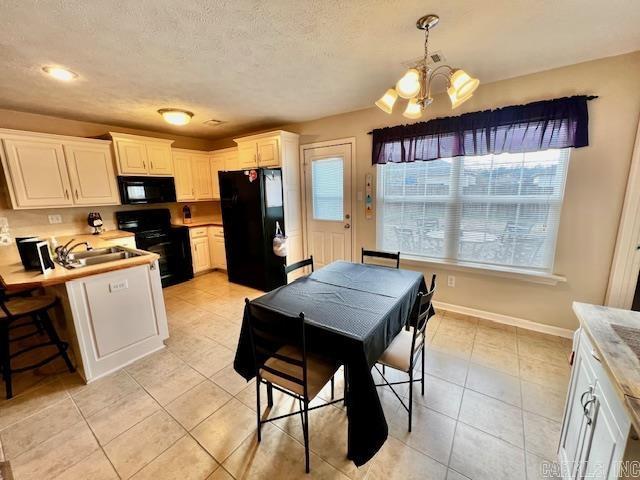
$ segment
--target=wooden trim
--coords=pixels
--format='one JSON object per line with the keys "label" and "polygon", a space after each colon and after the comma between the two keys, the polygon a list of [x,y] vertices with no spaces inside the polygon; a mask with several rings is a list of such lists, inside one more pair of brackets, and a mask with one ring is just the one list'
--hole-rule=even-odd
{"label": "wooden trim", "polygon": [[56,134],[45,133],[10,129],[4,129],[0,128],[0,138],[17,138],[24,139],[24,137],[37,138],[53,140],[65,143],[82,143],[105,144],[112,144],[111,140],[69,136]]}
{"label": "wooden trim", "polygon": [[624,202],[618,233],[605,301],[605,305],[618,308],[631,309],[640,270],[640,225],[640,123],[639,123],[634,146]]}
{"label": "wooden trim", "polygon": [[173,144],[175,140],[163,138],[152,137],[130,134],[123,133],[117,132],[107,132],[113,139],[119,139],[136,141],[143,142],[155,142],[169,144]]}
{"label": "wooden trim", "polygon": [[357,182],[356,137],[347,137],[345,138],[316,142],[308,144],[300,145],[300,164],[301,186],[301,212],[303,216],[303,250],[305,258],[309,256],[308,252],[307,211],[306,184],[306,178],[304,164],[304,151],[309,149],[350,144],[351,148],[351,218],[352,250],[352,258],[354,262],[359,256],[359,250],[356,239],[357,239]]}
{"label": "wooden trim", "polygon": [[481,310],[437,301],[433,300],[433,305],[436,309],[440,309],[471,316],[507,325],[561,337],[566,338],[573,338],[574,331],[572,330],[536,322],[520,318]]}
{"label": "wooden trim", "polygon": [[243,142],[254,141],[270,137],[293,137],[298,138],[299,134],[282,130],[275,130],[262,133],[244,136],[232,139],[235,143]]}

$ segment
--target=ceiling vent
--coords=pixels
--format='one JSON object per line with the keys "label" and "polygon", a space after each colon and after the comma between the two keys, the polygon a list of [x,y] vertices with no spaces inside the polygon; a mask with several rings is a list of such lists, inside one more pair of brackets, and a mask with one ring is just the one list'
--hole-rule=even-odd
{"label": "ceiling vent", "polygon": [[[441,50],[436,51],[429,53],[429,60],[428,64],[432,69],[438,66],[446,61],[446,58]],[[417,57],[417,58],[403,62],[403,66],[406,68],[410,68],[418,65],[422,65],[425,57]]]}
{"label": "ceiling vent", "polygon": [[210,127],[217,127],[227,122],[224,121],[215,119],[211,119],[204,122],[202,123]]}

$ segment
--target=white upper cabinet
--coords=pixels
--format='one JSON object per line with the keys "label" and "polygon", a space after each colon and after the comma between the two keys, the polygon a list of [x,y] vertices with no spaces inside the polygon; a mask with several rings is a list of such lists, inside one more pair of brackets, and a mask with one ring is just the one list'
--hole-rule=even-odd
{"label": "white upper cabinet", "polygon": [[212,200],[214,197],[212,172],[211,168],[210,159],[208,154],[196,154],[192,156],[193,176],[196,200]]}
{"label": "white upper cabinet", "polygon": [[6,157],[5,173],[8,169],[10,181],[13,187],[11,191],[14,208],[32,208],[56,206],[70,206],[74,204],[71,194],[71,186],[65,160],[63,146],[61,142],[53,140],[26,138],[3,138]]}
{"label": "white upper cabinet", "polygon": [[242,142],[238,144],[238,169],[250,169],[257,168],[258,164],[257,157],[257,146],[255,142]]}
{"label": "white upper cabinet", "polygon": [[213,194],[213,199],[220,199],[219,175],[217,174],[221,171],[232,171],[239,170],[238,161],[238,149],[234,147],[211,152],[210,158]]}
{"label": "white upper cabinet", "polygon": [[111,141],[100,140],[8,130],[0,130],[0,137],[3,147],[0,151],[4,171],[13,208],[18,209],[69,207],[76,205],[119,205],[119,198],[111,151]]}
{"label": "white upper cabinet", "polygon": [[[213,200],[216,196],[214,190],[213,178],[210,154],[206,152],[182,149],[173,149],[173,158],[177,201],[181,202],[192,201],[208,201]],[[216,173],[216,186],[217,184],[217,171]]]}
{"label": "white upper cabinet", "polygon": [[149,175],[160,176],[173,176],[173,170],[172,153],[170,144],[164,143],[154,143],[156,142],[147,144],[147,153],[149,161]]}
{"label": "white upper cabinet", "polygon": [[115,173],[109,144],[79,144],[65,144],[64,149],[69,175],[71,181],[73,200],[76,205],[114,205],[119,203],[119,196]]}
{"label": "white upper cabinet", "polygon": [[172,140],[168,140],[127,134],[114,132],[108,132],[113,140],[114,151],[119,175],[129,175],[135,176],[139,175],[162,176],[173,176],[173,171],[172,152],[171,148]]}
{"label": "white upper cabinet", "polygon": [[274,131],[261,134],[233,139],[238,145],[238,161],[240,169],[271,167],[277,167],[282,166],[282,140],[286,138],[290,135],[295,135],[288,132],[280,131]]}
{"label": "white upper cabinet", "polygon": [[175,184],[177,201],[181,202],[186,201],[192,201],[196,199],[195,194],[195,188],[193,180],[193,170],[192,157],[191,152],[174,150],[173,154],[173,158],[175,177]]}
{"label": "white upper cabinet", "polygon": [[258,167],[276,167],[280,166],[279,139],[277,138],[269,138],[257,141],[257,151]]}

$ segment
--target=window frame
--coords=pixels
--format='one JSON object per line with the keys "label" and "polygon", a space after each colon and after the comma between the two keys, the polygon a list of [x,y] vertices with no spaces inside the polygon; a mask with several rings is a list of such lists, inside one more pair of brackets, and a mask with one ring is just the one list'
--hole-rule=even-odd
{"label": "window frame", "polygon": [[[559,149],[562,159],[560,163],[562,170],[559,174],[562,187],[560,191],[542,199],[534,195],[527,196],[513,195],[463,195],[459,186],[465,160],[474,156],[463,156],[451,158],[452,162],[448,195],[430,195],[426,197],[408,197],[409,201],[413,200],[417,203],[442,203],[447,211],[446,216],[452,215],[449,209],[462,209],[464,205],[476,204],[495,205],[517,205],[519,210],[521,204],[546,204],[556,206],[558,214],[551,216],[548,226],[554,233],[549,239],[550,242],[545,260],[547,268],[521,267],[487,262],[463,260],[459,259],[457,253],[459,246],[458,237],[461,223],[447,222],[444,243],[444,258],[401,252],[403,262],[419,266],[424,264],[453,267],[460,270],[480,271],[494,275],[533,281],[537,283],[554,284],[567,280],[562,276],[554,274],[555,262],[561,215],[572,148]],[[384,219],[384,203],[393,200],[407,202],[407,197],[403,195],[384,196],[384,176],[385,165],[379,165],[377,169],[377,179],[376,198],[378,207],[376,211],[376,247],[383,251]],[[453,214],[457,219],[463,219],[459,211]],[[459,197],[465,197],[463,202]]]}

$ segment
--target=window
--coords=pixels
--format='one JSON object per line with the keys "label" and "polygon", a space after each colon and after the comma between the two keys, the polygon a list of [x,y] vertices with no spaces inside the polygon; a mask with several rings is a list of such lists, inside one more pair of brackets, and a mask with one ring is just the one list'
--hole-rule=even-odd
{"label": "window", "polygon": [[411,257],[516,268],[548,272],[552,272],[557,232],[569,157],[569,148],[527,153],[490,155],[441,159],[426,162],[392,163],[378,166],[378,248],[390,251],[399,251]]}
{"label": "window", "polygon": [[339,157],[333,157],[312,160],[312,192],[313,218],[316,220],[339,221],[343,221],[343,159]]}

